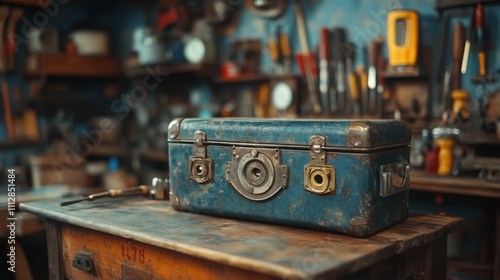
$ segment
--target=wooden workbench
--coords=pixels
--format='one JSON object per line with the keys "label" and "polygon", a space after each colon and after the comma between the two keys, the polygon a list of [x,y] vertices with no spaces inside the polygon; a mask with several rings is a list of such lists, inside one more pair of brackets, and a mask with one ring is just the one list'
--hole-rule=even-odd
{"label": "wooden workbench", "polygon": [[424,171],[420,170],[412,170],[411,173],[410,189],[414,191],[420,191],[445,194],[449,194],[469,196],[480,197],[491,199],[495,199],[496,209],[496,216],[495,221],[491,221],[496,224],[495,229],[496,235],[494,254],[494,279],[500,279],[500,196],[500,185],[498,182],[475,178],[470,178],[446,176],[441,176],[428,174]]}
{"label": "wooden workbench", "polygon": [[[154,201],[143,198],[123,199],[109,199],[60,207],[58,201],[45,201],[22,204],[21,209],[47,218],[47,230],[51,279],[264,279],[446,279],[446,236],[464,226],[462,218],[427,214],[412,215],[405,221],[368,238],[354,238],[343,235],[206,216],[174,211],[167,201]],[[95,266],[90,273],[75,268],[71,263],[78,252],[88,255]]]}

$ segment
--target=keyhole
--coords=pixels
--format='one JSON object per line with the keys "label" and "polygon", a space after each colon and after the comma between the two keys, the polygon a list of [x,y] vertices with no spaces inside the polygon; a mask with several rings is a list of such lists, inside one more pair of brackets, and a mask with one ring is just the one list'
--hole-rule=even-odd
{"label": "keyhole", "polygon": [[321,175],[317,174],[313,177],[313,178],[316,184],[318,185],[322,185],[323,183],[323,177]]}
{"label": "keyhole", "polygon": [[261,176],[261,170],[258,168],[253,168],[251,171],[252,175],[257,178],[260,178]]}
{"label": "keyhole", "polygon": [[203,173],[203,166],[199,165],[196,166],[196,171],[197,175],[202,175]]}

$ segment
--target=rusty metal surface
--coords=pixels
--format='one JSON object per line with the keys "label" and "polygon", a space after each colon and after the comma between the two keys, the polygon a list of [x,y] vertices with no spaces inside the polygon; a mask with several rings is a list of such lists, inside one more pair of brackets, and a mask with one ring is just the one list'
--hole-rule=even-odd
{"label": "rusty metal surface", "polygon": [[54,220],[95,230],[220,263],[252,270],[287,279],[307,279],[324,278],[329,279],[346,276],[397,254],[401,254],[418,247],[426,245],[463,227],[465,222],[460,218],[435,215],[412,215],[405,221],[368,238],[354,238],[343,235],[240,221],[175,211],[170,207],[169,202],[148,200],[141,198],[121,198],[121,199],[86,202],[65,207],[59,207],[60,201],[43,201],[21,204],[21,209]]}

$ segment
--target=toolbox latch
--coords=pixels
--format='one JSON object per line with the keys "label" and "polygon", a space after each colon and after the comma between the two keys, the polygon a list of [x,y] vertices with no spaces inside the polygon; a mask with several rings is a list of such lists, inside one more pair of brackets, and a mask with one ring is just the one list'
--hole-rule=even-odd
{"label": "toolbox latch", "polygon": [[306,165],[304,169],[304,188],[308,191],[320,195],[335,193],[335,168],[332,166],[326,165],[326,152],[324,148],[326,145],[326,140],[324,136],[316,135],[311,136],[309,141],[310,151],[310,164]]}
{"label": "toolbox latch", "polygon": [[207,148],[206,143],[207,139],[206,132],[199,130],[194,133],[194,142],[193,147],[195,155],[189,158],[189,169],[188,171],[190,179],[200,184],[212,182],[213,180],[213,159],[206,157],[207,152]]}

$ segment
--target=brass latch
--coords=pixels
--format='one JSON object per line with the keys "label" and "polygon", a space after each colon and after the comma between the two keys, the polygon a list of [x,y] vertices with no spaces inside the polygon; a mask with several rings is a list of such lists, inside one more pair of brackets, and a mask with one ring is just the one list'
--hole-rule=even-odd
{"label": "brass latch", "polygon": [[207,139],[205,131],[199,131],[194,132],[194,152],[195,156],[191,156],[189,159],[189,178],[194,181],[201,184],[204,183],[208,183],[213,181],[213,160],[206,157],[207,149],[206,143]]}
{"label": "brass latch", "polygon": [[304,186],[306,190],[319,195],[329,194],[335,192],[335,170],[333,166],[326,165],[326,152],[324,148],[326,145],[326,141],[325,137],[318,135],[310,136],[309,144],[310,148],[310,164],[305,166],[304,171]]}

